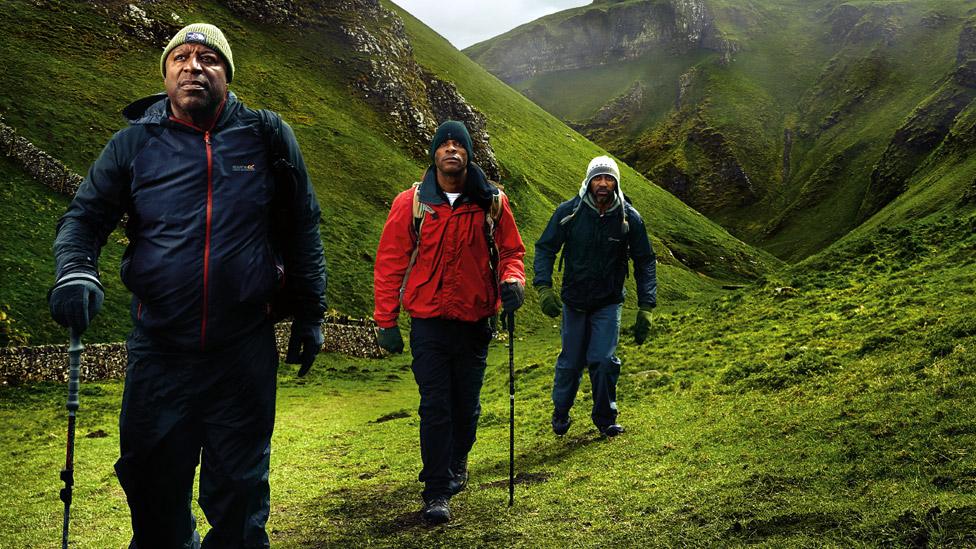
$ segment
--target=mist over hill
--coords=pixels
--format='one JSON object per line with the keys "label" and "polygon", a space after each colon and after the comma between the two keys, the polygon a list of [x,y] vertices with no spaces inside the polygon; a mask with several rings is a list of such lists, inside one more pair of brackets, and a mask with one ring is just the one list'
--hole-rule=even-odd
{"label": "mist over hill", "polygon": [[647,177],[741,237],[786,259],[797,260],[819,251],[870,218],[929,174],[961,159],[947,152],[949,136],[970,132],[966,119],[976,95],[973,3],[940,0],[845,2],[839,0],[730,2],[723,0],[604,0],[546,17],[464,50],[469,56],[585,135],[621,157]]}

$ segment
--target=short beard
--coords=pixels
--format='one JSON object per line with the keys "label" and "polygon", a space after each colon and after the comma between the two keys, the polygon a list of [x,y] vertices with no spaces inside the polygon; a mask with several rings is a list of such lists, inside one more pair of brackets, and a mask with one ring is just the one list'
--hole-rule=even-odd
{"label": "short beard", "polygon": [[211,116],[215,113],[221,102],[221,99],[216,97],[208,90],[205,98],[195,98],[185,102],[179,107],[185,112],[195,119],[200,118],[206,118]]}

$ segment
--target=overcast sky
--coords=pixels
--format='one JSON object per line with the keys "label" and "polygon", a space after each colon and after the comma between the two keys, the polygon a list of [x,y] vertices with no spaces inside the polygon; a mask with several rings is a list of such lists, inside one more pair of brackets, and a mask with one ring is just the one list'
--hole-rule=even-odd
{"label": "overcast sky", "polygon": [[592,0],[394,0],[394,2],[446,38],[459,50],[479,42],[498,35],[518,26],[549,14],[571,8],[590,4]]}

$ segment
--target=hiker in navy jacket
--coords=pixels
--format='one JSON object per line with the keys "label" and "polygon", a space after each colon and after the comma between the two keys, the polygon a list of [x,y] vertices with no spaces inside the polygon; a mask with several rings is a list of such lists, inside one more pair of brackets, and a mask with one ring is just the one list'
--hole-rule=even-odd
{"label": "hiker in navy jacket", "polygon": [[[536,243],[533,284],[538,290],[541,310],[550,317],[562,316],[562,349],[557,359],[552,396],[553,403],[552,428],[557,435],[566,434],[571,422],[569,412],[574,402],[584,369],[588,369],[593,393],[592,421],[603,435],[613,437],[625,431],[617,422],[616,387],[621,364],[615,353],[619,335],[621,308],[625,295],[624,283],[628,269],[628,260],[633,259],[639,309],[634,329],[635,340],[639,345],[646,339],[650,327],[651,311],[656,305],[656,261],[642,218],[622,194],[618,165],[610,157],[602,156],[591,160],[577,197],[559,205],[542,235]],[[553,289],[552,273],[556,256],[561,248],[563,272],[561,301]]]}
{"label": "hiker in navy jacket", "polygon": [[[326,275],[319,226],[320,210],[292,130],[273,113],[248,109],[227,89],[235,71],[231,50],[221,30],[209,24],[192,24],[177,32],[160,58],[166,93],[139,100],[123,110],[131,125],[113,136],[91,169],[59,224],[55,242],[56,282],[48,297],[53,319],[81,333],[97,313],[103,298],[98,265],[99,250],[125,213],[128,244],[121,265],[121,279],[132,293],[131,316],[135,327],[127,340],[128,362],[120,421],[121,456],[114,466],[130,506],[134,547],[200,547],[190,504],[196,465],[201,462],[199,503],[211,527],[203,547],[269,547],[265,526],[270,509],[269,464],[278,360],[273,327],[274,315],[283,311],[294,316],[286,363],[302,363],[300,374],[308,369],[321,347]],[[272,310],[272,303],[284,306],[284,311]]]}

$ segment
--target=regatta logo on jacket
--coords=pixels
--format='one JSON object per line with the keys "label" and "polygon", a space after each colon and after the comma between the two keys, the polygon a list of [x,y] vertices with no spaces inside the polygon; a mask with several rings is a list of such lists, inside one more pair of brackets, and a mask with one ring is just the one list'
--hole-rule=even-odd
{"label": "regatta logo on jacket", "polygon": [[255,163],[243,165],[233,165],[231,169],[235,172],[252,172],[256,170]]}

